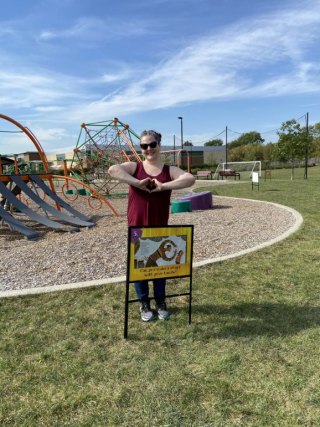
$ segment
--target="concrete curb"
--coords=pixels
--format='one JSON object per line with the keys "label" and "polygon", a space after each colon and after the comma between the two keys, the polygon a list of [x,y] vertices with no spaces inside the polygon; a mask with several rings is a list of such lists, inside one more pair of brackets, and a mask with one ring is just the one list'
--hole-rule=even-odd
{"label": "concrete curb", "polygon": [[[285,239],[298,230],[301,226],[303,222],[303,218],[301,214],[295,210],[289,207],[275,203],[249,199],[241,199],[253,202],[270,204],[290,212],[295,216],[295,224],[288,230],[275,238],[250,248],[228,255],[197,262],[193,263],[193,268],[196,268],[212,264],[234,258],[239,257],[272,245],[280,241]],[[0,291],[0,298],[6,298],[40,294],[60,291],[77,289],[101,286],[111,284],[118,284],[126,282],[126,276],[117,276],[119,277],[87,281],[82,282],[51,286],[31,288],[18,290]],[[238,199],[236,198],[229,197],[232,199]]]}

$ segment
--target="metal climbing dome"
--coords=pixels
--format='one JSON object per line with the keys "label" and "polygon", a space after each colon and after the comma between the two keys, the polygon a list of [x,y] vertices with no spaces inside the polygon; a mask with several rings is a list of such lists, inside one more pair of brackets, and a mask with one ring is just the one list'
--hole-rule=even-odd
{"label": "metal climbing dome", "polygon": [[75,178],[88,183],[96,189],[100,194],[109,195],[118,184],[107,173],[109,167],[114,164],[121,163],[125,161],[142,161],[135,149],[135,146],[139,146],[140,138],[128,125],[123,123],[117,118],[112,118],[114,119],[102,122],[90,123],[82,123],[81,129],[70,167],[71,173]]}

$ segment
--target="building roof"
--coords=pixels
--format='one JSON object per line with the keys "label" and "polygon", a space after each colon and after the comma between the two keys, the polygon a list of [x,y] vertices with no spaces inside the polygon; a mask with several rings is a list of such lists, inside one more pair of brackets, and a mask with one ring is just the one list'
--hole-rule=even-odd
{"label": "building roof", "polygon": [[13,164],[14,162],[14,160],[8,157],[2,156],[0,156],[1,161],[2,165]]}

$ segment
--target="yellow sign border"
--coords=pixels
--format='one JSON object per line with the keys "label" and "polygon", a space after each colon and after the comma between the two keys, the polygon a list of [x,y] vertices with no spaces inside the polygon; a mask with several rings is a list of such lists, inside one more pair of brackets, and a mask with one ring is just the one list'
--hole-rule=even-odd
{"label": "yellow sign border", "polygon": [[[129,282],[147,281],[161,278],[164,279],[191,276],[192,272],[193,230],[193,225],[169,225],[171,226],[155,227],[129,227],[128,236],[128,271],[127,276]],[[153,238],[163,238],[170,239],[182,236],[186,237],[186,247],[185,262],[182,264],[160,265],[159,266],[143,267],[142,268],[135,266],[135,245],[138,239]]]}

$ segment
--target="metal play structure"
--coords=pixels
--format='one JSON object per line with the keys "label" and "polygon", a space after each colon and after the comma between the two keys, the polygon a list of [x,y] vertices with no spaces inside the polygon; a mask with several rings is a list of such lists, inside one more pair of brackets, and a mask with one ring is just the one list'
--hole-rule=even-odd
{"label": "metal play structure", "polygon": [[[70,168],[70,173],[73,178],[88,183],[102,195],[108,195],[117,194],[115,191],[120,184],[107,174],[108,169],[111,165],[128,161],[142,161],[142,159],[136,150],[136,147],[140,149],[140,137],[129,125],[122,122],[117,118],[112,118],[114,119],[101,122],[82,124]],[[162,151],[161,154],[165,157],[167,162],[172,164],[172,160],[177,159],[178,167],[180,163],[182,152],[186,152],[187,162],[187,169],[190,170],[190,164],[189,151],[183,150],[174,150]]]}
{"label": "metal play structure", "polygon": [[111,165],[128,161],[142,161],[134,146],[139,146],[140,142],[139,136],[131,129],[129,125],[123,123],[117,118],[112,118],[114,119],[102,122],[90,123],[82,123],[81,130],[77,142],[70,168],[71,174],[74,178],[89,183],[93,187],[101,194],[108,195],[117,187],[118,183],[111,178],[107,173],[108,169]]}
{"label": "metal play structure", "polygon": [[[66,200],[73,201],[79,198],[84,198],[92,209],[99,209],[103,206],[108,206],[114,216],[120,216],[112,205],[108,196],[120,194],[119,189],[119,182],[113,179],[107,172],[111,165],[128,161],[142,161],[135,148],[140,146],[140,138],[128,125],[123,123],[117,118],[102,122],[82,124],[81,129],[74,152],[73,159],[64,160],[64,175],[56,175],[51,173],[46,155],[37,138],[29,129],[10,117],[0,114],[0,118],[20,130],[14,131],[25,135],[28,141],[33,143],[41,161],[41,170],[35,171],[19,165],[17,153],[0,157],[0,221],[8,224],[11,229],[19,231],[29,238],[35,238],[35,234],[26,229],[25,225],[17,223],[18,219],[13,216],[14,210],[20,211],[33,220],[54,229],[73,231],[47,217],[50,214],[76,228],[83,226],[91,226],[90,221],[72,208],[68,203],[58,196],[59,192]],[[188,150],[169,150],[160,152],[165,158],[166,163],[175,164],[176,159],[179,167],[182,152],[186,151],[188,172],[190,168],[190,162]],[[29,206],[30,202],[45,213],[44,217],[33,211]],[[56,208],[52,208],[44,199],[46,198],[55,203]],[[62,214],[62,209],[68,212]]]}
{"label": "metal play structure", "polygon": [[19,133],[34,145],[41,161],[41,173],[30,173],[19,169],[17,155],[0,155],[0,223],[8,225],[10,230],[14,230],[22,234],[29,239],[36,239],[40,235],[27,225],[19,215],[21,213],[33,221],[55,230],[66,231],[79,231],[79,227],[91,227],[95,225],[84,215],[71,206],[57,194],[55,185],[59,180],[63,180],[65,184],[76,180],[77,186],[77,191],[85,191],[88,199],[96,200],[107,205],[115,216],[119,216],[117,212],[108,201],[101,196],[95,189],[83,182],[78,181],[71,177],[54,175],[50,173],[47,158],[40,143],[31,131],[10,117],[0,114],[0,120],[4,120],[14,126],[15,131],[7,131],[1,130],[1,134],[11,132]]}

